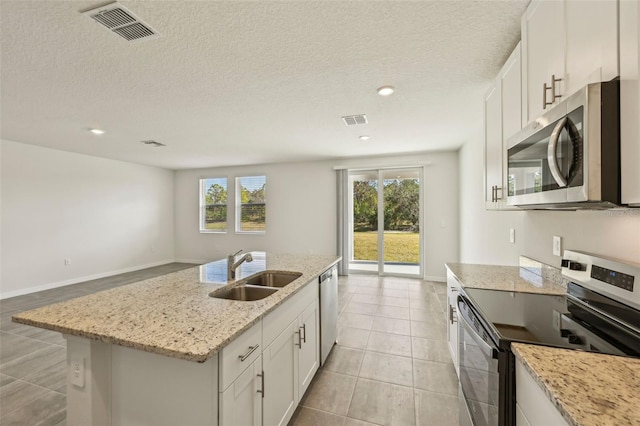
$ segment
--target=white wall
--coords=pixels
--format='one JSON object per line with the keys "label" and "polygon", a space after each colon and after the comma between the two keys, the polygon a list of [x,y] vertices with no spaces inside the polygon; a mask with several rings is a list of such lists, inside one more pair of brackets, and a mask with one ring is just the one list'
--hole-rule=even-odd
{"label": "white wall", "polygon": [[[174,209],[173,171],[55,150],[3,140],[0,144],[1,156],[1,293],[3,298],[125,271],[168,262],[174,259],[174,242],[173,237]],[[64,258],[71,258],[71,264],[65,267]]]}
{"label": "white wall", "polygon": [[[426,198],[425,221],[425,275],[429,278],[445,279],[444,261],[458,258],[457,175],[457,152],[406,156],[351,159],[347,161],[323,161],[177,171],[175,179],[176,203],[176,220],[175,224],[176,256],[179,260],[198,261],[218,259],[241,248],[245,250],[266,250],[275,252],[335,254],[337,229],[336,194],[336,176],[334,165],[355,168],[429,164],[425,169],[424,181]],[[267,230],[265,235],[236,234],[231,231],[225,234],[199,233],[198,192],[199,179],[209,177],[228,177],[230,185],[235,177],[261,174],[267,175]]]}
{"label": "white wall", "polygon": [[[585,251],[616,258],[626,261],[640,263],[640,210],[576,211],[543,211],[497,212],[485,211],[483,200],[483,150],[482,129],[478,128],[478,137],[468,141],[460,150],[459,156],[460,164],[460,243],[461,262],[516,265],[521,254],[554,266],[559,267],[561,258],[552,254],[552,235],[563,236],[563,248]],[[516,228],[516,244],[508,244],[509,228]]]}
{"label": "white wall", "polygon": [[[511,265],[517,265],[519,256],[523,250],[525,237],[523,223],[525,212],[517,212],[488,211],[485,209],[484,192],[484,146],[482,126],[478,126],[477,137],[468,141],[459,151],[460,189],[460,258],[462,262],[473,263]],[[516,234],[515,243],[509,243],[509,231],[512,227]]]}
{"label": "white wall", "polygon": [[[336,254],[336,177],[330,162],[310,162],[189,170],[175,171],[175,239],[177,260],[206,261],[219,259],[240,249],[247,251],[258,250],[286,253]],[[235,234],[231,222],[227,234],[199,232],[199,179],[210,177],[228,177],[229,203],[233,203],[232,185],[237,176],[266,175],[266,231],[265,235],[247,234]]]}

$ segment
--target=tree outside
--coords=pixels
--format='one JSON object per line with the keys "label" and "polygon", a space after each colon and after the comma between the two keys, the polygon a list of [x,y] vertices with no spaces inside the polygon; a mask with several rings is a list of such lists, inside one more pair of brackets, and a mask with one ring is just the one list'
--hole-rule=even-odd
{"label": "tree outside", "polygon": [[[384,228],[385,262],[419,263],[419,196],[420,186],[419,179],[384,179],[383,184],[384,210]],[[354,260],[377,260],[378,202],[378,180],[360,180],[353,182]]]}

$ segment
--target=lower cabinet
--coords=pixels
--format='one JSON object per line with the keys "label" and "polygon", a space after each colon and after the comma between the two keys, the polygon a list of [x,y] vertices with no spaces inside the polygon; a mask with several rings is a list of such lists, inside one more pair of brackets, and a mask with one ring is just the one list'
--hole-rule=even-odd
{"label": "lower cabinet", "polygon": [[454,276],[449,272],[447,272],[447,319],[447,341],[449,350],[456,372],[459,377],[458,352],[459,348],[458,335],[457,298],[460,286],[460,284]]}
{"label": "lower cabinet", "polygon": [[263,370],[265,386],[263,392],[263,425],[286,425],[294,412],[299,399],[298,390],[298,345],[299,337],[297,321],[293,321],[263,352]]}
{"label": "lower cabinet", "polygon": [[[292,417],[298,404],[319,368],[320,357],[319,350],[319,289],[317,280],[310,283],[298,293],[264,318],[261,322],[237,338],[221,352],[220,375],[219,418],[221,426],[285,426]],[[260,333],[255,329],[259,326]]]}
{"label": "lower cabinet", "polygon": [[219,409],[219,414],[220,424],[228,425],[258,426],[262,425],[262,394],[263,390],[262,373],[262,357],[260,356],[243,372],[236,379],[225,391],[220,394]]}
{"label": "lower cabinet", "polygon": [[520,360],[516,359],[516,426],[568,426],[568,423],[560,413],[534,379]]}

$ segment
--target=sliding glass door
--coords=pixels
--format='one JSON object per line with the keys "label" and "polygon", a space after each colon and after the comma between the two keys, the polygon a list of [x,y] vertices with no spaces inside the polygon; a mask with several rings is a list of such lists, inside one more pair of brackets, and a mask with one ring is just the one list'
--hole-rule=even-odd
{"label": "sliding glass door", "polygon": [[395,169],[361,170],[349,172],[349,201],[350,219],[349,228],[350,254],[349,271],[354,272],[418,276],[422,274],[421,237],[421,168],[399,168]]}

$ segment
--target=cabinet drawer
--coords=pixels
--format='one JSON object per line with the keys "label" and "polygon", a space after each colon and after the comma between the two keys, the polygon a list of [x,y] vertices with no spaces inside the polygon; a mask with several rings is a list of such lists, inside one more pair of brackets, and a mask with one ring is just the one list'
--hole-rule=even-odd
{"label": "cabinet drawer", "polygon": [[273,311],[263,318],[263,333],[264,345],[267,346],[292,322],[302,313],[307,306],[319,298],[319,282],[317,276],[294,295]]}
{"label": "cabinet drawer", "polygon": [[258,322],[223,349],[220,354],[219,373],[220,380],[219,391],[222,392],[247,368],[258,358],[262,351],[262,323]]}

